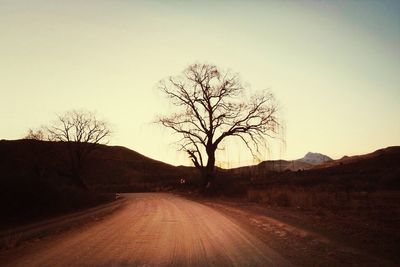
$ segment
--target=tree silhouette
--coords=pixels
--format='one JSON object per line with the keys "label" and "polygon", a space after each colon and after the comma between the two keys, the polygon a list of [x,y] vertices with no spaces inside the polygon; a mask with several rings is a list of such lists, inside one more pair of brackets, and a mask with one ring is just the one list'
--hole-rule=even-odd
{"label": "tree silhouette", "polygon": [[58,120],[54,122],[51,126],[47,127],[48,139],[52,141],[57,141],[66,142],[68,151],[70,175],[78,186],[85,188],[87,187],[82,176],[82,168],[88,155],[98,148],[100,144],[106,144],[111,134],[111,131],[105,121],[99,120],[96,117],[94,113],[87,111],[78,111],[75,110],[64,113],[63,115],[58,116]]}
{"label": "tree silhouette", "polygon": [[42,129],[35,130],[33,129],[28,129],[28,131],[26,135],[23,139],[32,140],[38,140],[42,141],[46,140],[46,130]]}
{"label": "tree silhouette", "polygon": [[234,137],[243,142],[254,157],[259,155],[260,147],[266,145],[266,137],[276,135],[279,123],[276,116],[277,108],[272,94],[265,91],[261,93],[254,95],[247,101],[243,100],[243,96],[246,89],[242,84],[238,74],[229,72],[220,72],[216,66],[205,64],[193,64],[186,68],[182,75],[166,79],[161,81],[159,87],[177,108],[178,112],[158,118],[158,122],[175,132],[180,134],[181,138],[178,142],[181,151],[185,151],[195,166],[200,172],[204,187],[208,189],[214,179],[215,165],[215,153],[222,141],[228,137]]}

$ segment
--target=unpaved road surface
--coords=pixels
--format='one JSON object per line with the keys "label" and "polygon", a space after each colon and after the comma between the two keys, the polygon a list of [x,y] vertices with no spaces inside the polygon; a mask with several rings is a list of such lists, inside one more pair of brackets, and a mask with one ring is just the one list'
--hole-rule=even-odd
{"label": "unpaved road surface", "polygon": [[36,242],[29,243],[21,247],[0,253],[0,266],[292,266],[289,261],[268,246],[267,242],[263,241],[249,231],[242,227],[231,217],[208,206],[170,194],[158,193],[144,193],[142,194],[127,194],[128,203],[124,208],[97,222]]}

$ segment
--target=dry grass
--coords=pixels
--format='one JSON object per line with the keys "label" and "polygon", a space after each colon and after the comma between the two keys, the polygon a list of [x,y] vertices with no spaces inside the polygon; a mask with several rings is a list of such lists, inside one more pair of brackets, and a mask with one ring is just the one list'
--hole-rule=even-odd
{"label": "dry grass", "polygon": [[249,189],[247,192],[248,201],[264,203],[271,206],[290,207],[294,207],[306,209],[320,208],[324,208],[332,210],[343,209],[354,210],[375,208],[380,210],[383,206],[386,209],[398,209],[400,205],[400,196],[397,192],[383,191],[370,192],[364,191],[335,191],[328,188],[320,187],[302,187],[279,186],[262,189]]}
{"label": "dry grass", "polygon": [[399,191],[378,190],[374,191],[339,190],[335,191],[330,187],[317,186],[313,187],[287,186],[272,186],[262,189],[249,189],[247,193],[248,200],[268,206],[273,210],[284,210],[292,214],[294,219],[305,218],[306,224],[321,229],[327,229],[333,233],[338,233],[344,238],[346,238],[361,248],[372,253],[377,252],[384,257],[400,262],[400,257],[398,253],[400,238],[400,234],[398,230],[400,227],[400,195]]}

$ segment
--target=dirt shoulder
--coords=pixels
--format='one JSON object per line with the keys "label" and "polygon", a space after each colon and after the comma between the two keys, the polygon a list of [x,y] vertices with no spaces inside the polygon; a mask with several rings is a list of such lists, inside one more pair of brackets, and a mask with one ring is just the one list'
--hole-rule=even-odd
{"label": "dirt shoulder", "polygon": [[[387,245],[392,245],[389,251],[381,246],[384,239],[379,242],[373,242],[375,232],[368,233],[368,228],[359,228],[364,223],[361,218],[344,218],[338,215],[318,212],[309,212],[288,208],[267,207],[262,204],[236,200],[210,199],[202,199],[196,198],[196,200],[221,212],[256,235],[273,249],[280,252],[284,257],[296,265],[303,266],[400,266],[395,254],[397,244],[390,241]],[[375,237],[378,239],[383,237]]]}
{"label": "dirt shoulder", "polygon": [[126,199],[122,198],[112,202],[104,204],[91,208],[61,216],[58,216],[51,219],[45,220],[35,223],[0,231],[0,251],[10,249],[32,241],[36,242],[41,239],[49,237],[56,234],[62,233],[89,223],[100,220],[120,209],[126,205]]}

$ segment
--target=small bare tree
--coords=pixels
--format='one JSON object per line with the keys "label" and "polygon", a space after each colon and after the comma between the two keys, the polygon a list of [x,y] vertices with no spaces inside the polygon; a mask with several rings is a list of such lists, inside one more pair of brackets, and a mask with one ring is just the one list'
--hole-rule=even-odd
{"label": "small bare tree", "polygon": [[111,134],[111,131],[105,121],[98,120],[94,114],[94,113],[86,111],[78,111],[74,110],[65,113],[65,114],[58,116],[58,120],[52,125],[47,128],[48,135],[48,139],[52,141],[57,141],[66,142],[67,146],[71,173],[69,173],[79,187],[87,188],[87,187],[82,176],[82,168],[87,156],[99,147],[98,144],[106,144]]}
{"label": "small bare tree", "polygon": [[273,95],[265,91],[257,95],[252,96],[247,102],[242,99],[245,89],[240,80],[238,74],[229,72],[221,73],[216,66],[204,64],[193,64],[184,70],[183,75],[168,78],[160,82],[160,88],[176,107],[179,111],[168,116],[161,116],[158,122],[182,136],[178,142],[181,150],[187,153],[196,168],[200,171],[204,187],[208,188],[214,178],[215,160],[215,153],[222,141],[228,137],[236,137],[246,145],[251,154],[255,157],[260,153],[260,147],[266,145],[266,137],[276,135],[279,124],[276,116],[277,110]]}
{"label": "small bare tree", "polygon": [[26,135],[23,139],[34,140],[38,140],[42,141],[46,140],[46,131],[43,129],[33,130],[35,129],[29,129],[27,134]]}

